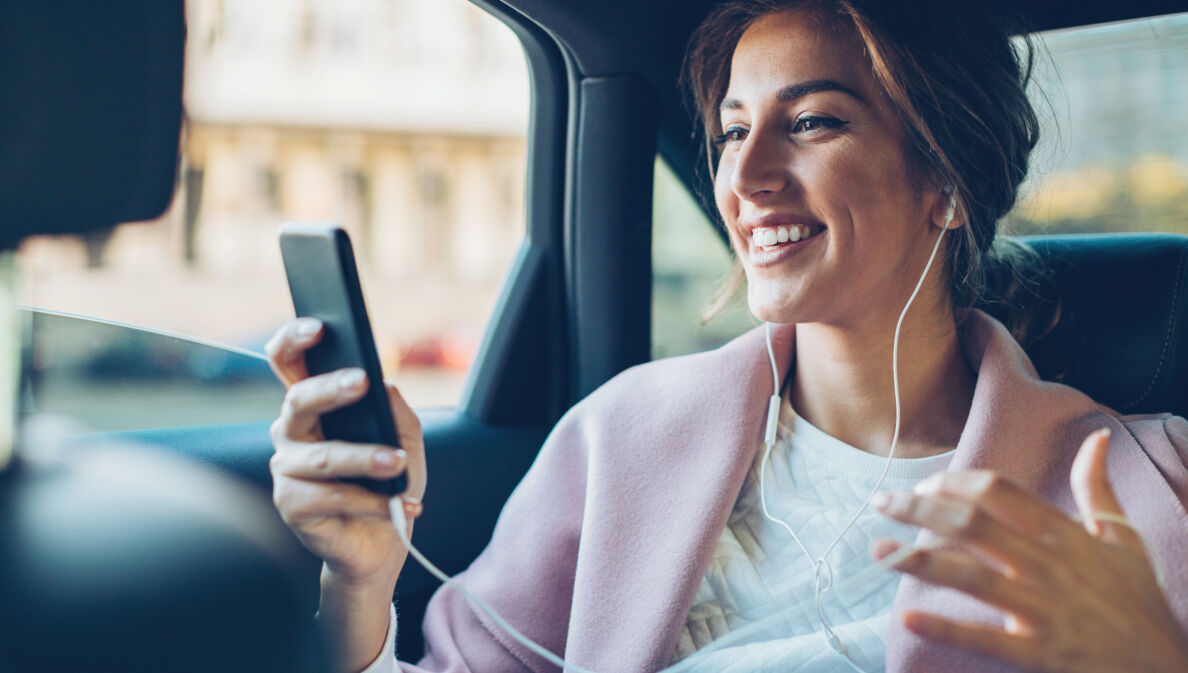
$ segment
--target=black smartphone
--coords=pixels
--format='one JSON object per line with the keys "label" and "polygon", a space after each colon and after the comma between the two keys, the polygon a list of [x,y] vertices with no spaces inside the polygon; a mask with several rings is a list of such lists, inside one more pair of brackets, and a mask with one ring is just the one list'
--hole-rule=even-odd
{"label": "black smartphone", "polygon": [[[321,415],[322,434],[328,439],[399,447],[398,433],[383,382],[382,371],[367,313],[350,240],[343,228],[331,223],[290,222],[283,225],[280,231],[280,246],[296,316],[317,318],[325,325],[321,340],[305,353],[307,367],[311,376],[349,367],[361,368],[367,373],[368,389],[363,398],[350,405]],[[362,478],[343,480],[361,485],[375,492],[391,496],[401,494],[407,487],[407,478],[403,474],[394,479],[382,481]]]}

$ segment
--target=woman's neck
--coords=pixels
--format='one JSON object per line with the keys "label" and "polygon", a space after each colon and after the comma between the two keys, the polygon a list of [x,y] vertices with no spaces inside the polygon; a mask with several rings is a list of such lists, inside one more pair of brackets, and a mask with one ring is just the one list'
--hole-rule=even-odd
{"label": "woman's neck", "polygon": [[[854,328],[817,324],[797,325],[793,378],[789,394],[796,412],[824,432],[864,451],[885,456],[890,449],[895,426],[895,408],[892,373],[892,346],[896,315],[891,319],[872,320]],[[964,427],[971,404],[975,378],[964,357],[951,311],[943,310],[927,311],[917,304],[906,318],[900,337],[898,363],[902,423],[894,457],[910,458],[934,455],[954,448]]]}

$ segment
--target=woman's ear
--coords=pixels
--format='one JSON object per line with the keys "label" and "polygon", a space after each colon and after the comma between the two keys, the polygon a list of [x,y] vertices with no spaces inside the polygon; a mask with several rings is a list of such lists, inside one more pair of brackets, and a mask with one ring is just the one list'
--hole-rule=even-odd
{"label": "woman's ear", "polygon": [[965,220],[956,191],[951,185],[946,185],[938,192],[938,197],[933,207],[932,218],[933,222],[938,228],[955,229],[963,225]]}

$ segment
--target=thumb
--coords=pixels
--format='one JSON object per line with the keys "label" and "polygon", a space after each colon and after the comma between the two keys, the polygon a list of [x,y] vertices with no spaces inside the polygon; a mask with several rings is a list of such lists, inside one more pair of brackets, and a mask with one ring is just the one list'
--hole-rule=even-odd
{"label": "thumb", "polygon": [[1086,529],[1093,535],[1105,541],[1130,547],[1142,553],[1144,549],[1140,538],[1136,532],[1127,525],[1111,519],[1125,518],[1124,512],[1109,482],[1107,471],[1107,461],[1110,433],[1109,429],[1104,428],[1090,434],[1083,442],[1075,458],[1070,475],[1070,483],[1072,492]]}

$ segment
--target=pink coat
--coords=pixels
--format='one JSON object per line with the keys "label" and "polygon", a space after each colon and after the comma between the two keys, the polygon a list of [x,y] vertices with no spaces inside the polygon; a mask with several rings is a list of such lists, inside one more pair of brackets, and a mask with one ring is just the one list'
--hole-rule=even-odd
{"label": "pink coat", "polygon": [[[761,441],[772,378],[762,331],[757,329],[714,351],[653,362],[625,371],[575,407],[558,423],[535,463],[507,503],[489,545],[461,578],[525,634],[580,666],[603,673],[658,671],[668,664],[691,602]],[[1026,355],[1000,323],[977,311],[967,321],[962,347],[977,376],[972,408],[950,469],[993,468],[1071,513],[1075,509],[1067,479],[1073,455],[1088,432],[1105,425],[1113,430],[1109,463],[1113,484],[1129,517],[1141,528],[1163,561],[1168,591],[1181,627],[1188,630],[1188,520],[1188,421],[1168,415],[1121,417],[1072,388],[1040,380]],[[455,592],[438,591],[425,615],[426,657],[418,666],[402,664],[404,671],[546,672],[557,669],[513,640]],[[886,671],[1008,671],[1005,664],[922,642],[892,620]],[[904,577],[893,610],[917,608],[959,618],[997,621],[995,613],[972,599]],[[786,373],[792,351],[793,326],[774,330],[779,370]]]}

